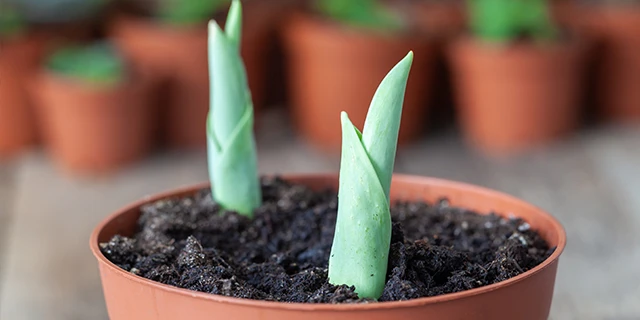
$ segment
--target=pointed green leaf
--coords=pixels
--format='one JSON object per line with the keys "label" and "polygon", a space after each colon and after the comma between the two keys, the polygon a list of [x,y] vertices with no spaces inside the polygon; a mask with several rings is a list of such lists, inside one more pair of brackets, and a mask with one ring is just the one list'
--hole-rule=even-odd
{"label": "pointed green leaf", "polygon": [[391,218],[388,198],[393,169],[404,94],[413,56],[410,52],[387,76],[382,82],[376,93],[367,116],[363,135],[359,132],[343,111],[341,115],[343,137],[338,198],[338,213],[334,238],[329,261],[329,282],[336,285],[344,284],[354,286],[359,297],[377,299],[382,295],[386,281],[387,267],[391,236]]}
{"label": "pointed green leaf", "polygon": [[413,52],[410,52],[401,62],[396,65],[384,79],[375,94],[368,112],[365,122],[363,132],[363,142],[371,160],[388,199],[390,186],[395,160],[397,143],[408,76],[413,62]]}
{"label": "pointed green leaf", "polygon": [[233,0],[228,16],[225,28],[226,33],[229,40],[239,51],[240,48],[241,39],[242,33],[242,5],[240,0]]}

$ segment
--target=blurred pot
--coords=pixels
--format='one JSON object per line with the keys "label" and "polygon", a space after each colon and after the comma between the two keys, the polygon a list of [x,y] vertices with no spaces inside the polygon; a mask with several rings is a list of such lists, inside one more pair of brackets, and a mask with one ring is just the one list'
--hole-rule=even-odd
{"label": "blurred pot", "polygon": [[160,86],[152,93],[162,96],[161,120],[161,129],[167,142],[172,146],[187,147],[204,147],[206,140],[205,120],[209,107],[209,95],[207,49],[207,29],[205,24],[195,27],[175,28],[155,22],[151,20],[127,15],[123,15],[114,19],[111,30],[111,36],[132,63],[157,79]]}
{"label": "blurred pot", "polygon": [[[284,303],[233,298],[182,289],[152,281],[132,274],[111,263],[101,252],[99,244],[108,241],[116,234],[132,236],[136,230],[141,206],[164,199],[191,195],[209,185],[201,185],[165,193],[146,198],[117,211],[97,226],[91,236],[90,247],[98,262],[108,312],[111,320],[164,320],[181,319],[200,320],[211,319],[213,315],[224,315],[225,319],[244,320],[292,320],[296,319],[319,320],[455,319],[476,320],[542,320],[548,318],[552,299],[559,258],[566,244],[566,235],[562,227],[552,216],[525,202],[498,192],[460,183],[430,178],[396,175],[393,180],[391,190],[391,201],[406,200],[435,202],[444,197],[448,198],[451,205],[467,208],[482,213],[494,212],[505,215],[513,214],[526,220],[555,250],[550,257],[536,267],[516,277],[491,285],[451,294],[405,301],[358,304],[314,304]],[[338,187],[338,177],[333,175],[298,175],[283,178],[319,190]]]}
{"label": "blurred pot", "polygon": [[10,157],[29,147],[37,142],[37,127],[29,95],[25,88],[33,76],[42,56],[43,48],[45,44],[42,39],[31,34],[26,34],[13,39],[0,39],[1,44],[0,59],[0,158]]}
{"label": "blurred pot", "polygon": [[489,154],[504,154],[515,153],[531,147],[547,143],[571,133],[578,124],[582,77],[585,46],[578,42],[565,42],[547,45],[538,45],[530,43],[522,43],[505,46],[485,44],[471,39],[464,39],[454,44],[450,53],[454,75],[459,121],[466,139],[480,149]]}
{"label": "blurred pot", "polygon": [[640,91],[637,86],[640,82],[640,5],[602,5],[585,8],[588,19],[588,26],[591,33],[601,41],[601,47],[599,59],[597,83],[596,87],[600,114],[610,121],[626,123],[640,123]]}
{"label": "blurred pot", "polygon": [[398,143],[403,144],[417,139],[424,131],[427,119],[434,49],[429,39],[421,34],[382,35],[349,29],[340,25],[324,21],[309,14],[295,13],[285,27],[285,39],[288,56],[289,91],[295,125],[301,134],[319,148],[332,152],[339,151],[341,144],[341,128],[339,117],[340,111],[346,111],[355,125],[362,128],[369,105],[378,85],[392,66],[410,51],[414,51],[415,57],[405,96],[403,116]]}
{"label": "blurred pot", "polygon": [[76,173],[99,174],[112,171],[144,157],[153,148],[155,119],[157,113],[148,101],[150,82],[143,77],[133,78],[128,82],[110,86],[98,87],[61,77],[45,71],[36,80],[33,90],[38,102],[38,111],[42,120],[44,138],[46,145],[53,157],[63,168]]}
{"label": "blurred pot", "polygon": [[[207,43],[207,24],[184,27],[178,27],[162,24],[149,19],[127,15],[122,15],[114,19],[111,30],[112,37],[135,64],[143,68],[166,84],[156,94],[165,95],[166,104],[162,117],[163,128],[167,142],[174,147],[191,147],[204,148],[206,144],[206,134],[205,125],[209,107],[209,85]],[[267,3],[258,2],[245,5],[242,46],[241,51],[245,64],[250,88],[257,114],[264,104],[266,92],[268,53],[277,19],[279,7]],[[217,19],[221,25],[224,19]]]}
{"label": "blurred pot", "polygon": [[411,6],[417,19],[416,21],[419,26],[432,36],[441,40],[445,41],[454,36],[464,31],[467,24],[466,10],[464,1],[448,0],[431,0],[429,1],[417,1]]}

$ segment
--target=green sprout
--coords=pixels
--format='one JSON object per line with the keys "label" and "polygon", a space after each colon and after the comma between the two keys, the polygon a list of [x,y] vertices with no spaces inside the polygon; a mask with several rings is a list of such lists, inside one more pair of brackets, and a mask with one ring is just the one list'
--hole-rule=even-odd
{"label": "green sprout", "polygon": [[377,299],[381,296],[385,286],[391,237],[390,190],[405,91],[410,70],[413,60],[413,55],[411,51],[402,61],[397,64],[383,80],[376,92],[367,115],[362,133],[354,126],[344,111],[341,115],[343,137],[338,198],[338,212],[334,238],[329,261],[329,281],[333,284],[354,286],[359,297]]}
{"label": "green sprout", "polygon": [[160,0],[157,4],[157,17],[164,22],[175,25],[190,25],[199,23],[210,19],[212,15],[230,2],[229,0]]}
{"label": "green sprout", "polygon": [[255,209],[261,205],[261,193],[257,165],[257,155],[255,139],[253,135],[254,111],[245,68],[240,53],[242,17],[242,8],[239,0],[234,0],[229,11],[224,33],[215,21],[209,23],[209,60],[211,104],[207,121],[208,165],[213,197],[223,208],[251,217]]}
{"label": "green sprout", "polygon": [[392,31],[390,32],[398,31],[404,28],[405,24],[401,17],[397,15],[386,7],[378,0],[317,0],[316,4],[316,8],[320,13],[348,26],[384,32]]}
{"label": "green sprout", "polygon": [[124,78],[126,73],[123,59],[111,43],[102,42],[98,42],[87,45],[74,45],[61,48],[54,52],[49,58],[47,62],[48,69],[56,74],[60,75],[94,85],[108,86],[120,83]]}
{"label": "green sprout", "polygon": [[546,41],[555,39],[557,36],[557,31],[552,21],[549,10],[547,0],[470,0],[469,7],[470,12],[471,28],[474,34],[483,40],[493,42],[510,42],[518,39],[522,37],[528,37],[538,41]]}

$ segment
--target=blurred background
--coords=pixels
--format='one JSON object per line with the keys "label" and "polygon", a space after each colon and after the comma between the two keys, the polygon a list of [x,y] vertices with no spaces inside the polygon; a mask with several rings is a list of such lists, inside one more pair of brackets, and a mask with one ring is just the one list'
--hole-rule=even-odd
{"label": "blurred background", "polygon": [[[396,172],[439,177],[487,186],[521,197],[557,216],[568,230],[569,244],[561,261],[551,319],[640,319],[640,147],[640,0],[244,0],[242,52],[254,103],[261,173],[338,172],[341,134],[339,111],[347,111],[355,124],[361,127],[374,90],[390,68],[412,49],[416,54],[406,94]],[[1,0],[0,5],[0,319],[107,319],[96,264],[87,246],[91,229],[111,212],[145,195],[207,180],[205,126],[209,97],[206,24],[211,18],[223,25],[229,0]]]}

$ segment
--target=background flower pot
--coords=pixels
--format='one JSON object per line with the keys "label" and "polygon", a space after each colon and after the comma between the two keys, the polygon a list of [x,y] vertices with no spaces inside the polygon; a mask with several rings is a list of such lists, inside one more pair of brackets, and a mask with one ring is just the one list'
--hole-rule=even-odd
{"label": "background flower pot", "polygon": [[113,170],[144,157],[152,148],[154,140],[153,131],[156,122],[154,118],[157,113],[148,102],[149,81],[142,79],[107,87],[94,87],[45,72],[36,81],[33,92],[37,99],[39,112],[44,130],[44,140],[54,159],[65,169],[80,173],[101,173]]}
{"label": "background flower pot", "polygon": [[[126,55],[137,65],[153,74],[164,83],[155,94],[166,95],[162,121],[166,139],[169,145],[180,147],[206,147],[206,118],[209,108],[209,76],[207,50],[207,40],[208,32],[206,23],[187,27],[179,27],[162,24],[149,19],[126,15],[115,17],[110,33]],[[268,53],[279,13],[279,7],[261,2],[246,5],[243,29],[243,41],[241,49],[247,72],[249,84],[257,114],[264,103],[266,92]],[[221,25],[224,19],[217,19]]]}
{"label": "background flower pot", "polygon": [[638,87],[640,79],[640,5],[602,5],[592,6],[584,9],[587,13],[587,22],[590,32],[599,40],[601,45],[596,86],[600,114],[609,120],[617,122],[629,122],[636,123],[640,122],[640,91]]}
{"label": "background flower pot", "polygon": [[487,153],[499,155],[521,151],[527,148],[546,143],[570,133],[578,125],[581,90],[581,79],[585,46],[578,42],[545,45],[521,44],[506,46],[492,45],[465,39],[453,45],[451,52],[459,120],[462,130],[468,141]]}
{"label": "background flower pot", "polygon": [[[465,207],[480,212],[495,212],[506,215],[514,214],[526,220],[552,246],[558,247],[554,253],[540,265],[521,275],[499,283],[458,293],[407,301],[352,305],[344,304],[303,304],[270,302],[239,299],[191,291],[157,283],[131,274],[109,262],[100,251],[98,243],[108,241],[116,234],[131,236],[136,230],[140,206],[165,198],[192,194],[207,185],[202,185],[154,196],[133,204],[115,213],[99,225],[91,236],[90,247],[98,261],[108,311],[111,320],[135,319],[142,320],[179,319],[186,318],[194,320],[209,319],[216,314],[238,320],[258,318],[268,320],[295,319],[325,320],[332,319],[343,320],[362,319],[372,320],[383,319],[464,319],[469,320],[492,319],[497,320],[506,319],[539,320],[548,318],[559,257],[566,245],[566,235],[560,224],[553,218],[539,209],[515,198],[493,191],[464,184],[435,179],[395,175],[391,190],[391,200],[418,200],[435,201],[444,196],[448,197],[453,206]],[[337,176],[318,176],[292,176],[284,178],[318,189],[329,187],[336,188],[338,184]]]}
{"label": "background flower pot", "polygon": [[391,35],[386,36],[350,29],[301,13],[292,16],[285,28],[285,39],[288,55],[289,89],[293,118],[298,131],[307,139],[317,146],[328,151],[338,151],[341,144],[341,128],[339,117],[340,111],[346,111],[355,125],[362,128],[371,99],[380,81],[392,66],[410,50],[414,51],[415,57],[406,92],[402,122],[399,139],[400,144],[412,141],[424,131],[428,112],[428,100],[430,93],[432,60],[434,53],[429,40],[420,34]]}
{"label": "background flower pot", "polygon": [[425,1],[418,1],[408,6],[413,9],[417,24],[431,35],[445,40],[460,33],[465,30],[467,23],[465,4],[463,1],[451,0],[429,0]]}
{"label": "background flower pot", "polygon": [[111,36],[132,63],[157,79],[160,85],[153,94],[160,95],[162,103],[161,116],[161,129],[163,133],[163,137],[171,146],[188,147],[204,147],[206,143],[205,119],[209,108],[209,94],[207,52],[207,29],[205,24],[195,27],[175,28],[163,25],[148,19],[131,16],[120,16],[114,19],[111,30]]}
{"label": "background flower pot", "polygon": [[446,55],[446,49],[449,43],[466,30],[467,26],[467,15],[465,2],[456,0],[428,0],[424,1],[411,1],[410,7],[415,17],[417,25],[426,33],[435,40],[435,48],[436,54],[433,70],[434,78],[438,80],[432,84],[432,95],[430,103],[434,108],[430,124],[434,127],[446,126],[451,123],[454,117],[454,101],[450,66],[448,65]]}
{"label": "background flower pot", "polygon": [[37,142],[37,130],[35,117],[26,87],[28,82],[35,73],[42,54],[44,43],[40,38],[29,35],[25,35],[15,39],[1,39],[0,60],[0,158],[9,157],[14,155]]}

